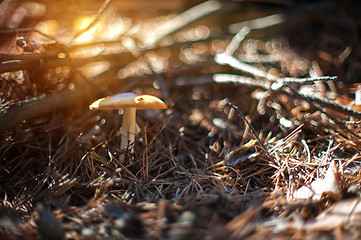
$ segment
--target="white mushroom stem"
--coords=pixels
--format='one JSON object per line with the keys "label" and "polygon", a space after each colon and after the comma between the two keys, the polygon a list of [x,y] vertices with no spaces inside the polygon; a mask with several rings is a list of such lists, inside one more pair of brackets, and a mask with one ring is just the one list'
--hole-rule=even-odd
{"label": "white mushroom stem", "polygon": [[[140,132],[140,129],[136,122],[136,108],[130,107],[123,109],[123,115],[122,126],[119,131],[121,135],[121,145],[120,147],[122,150],[127,148],[127,146],[133,144],[135,140],[135,136]],[[132,151],[134,150],[132,147]]]}

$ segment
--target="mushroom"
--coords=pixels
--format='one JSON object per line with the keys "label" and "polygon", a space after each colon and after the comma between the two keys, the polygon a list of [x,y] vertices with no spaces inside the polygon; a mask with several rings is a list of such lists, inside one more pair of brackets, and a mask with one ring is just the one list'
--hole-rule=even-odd
{"label": "mushroom", "polygon": [[115,95],[104,98],[99,99],[91,104],[89,107],[91,109],[123,109],[123,114],[122,125],[119,131],[121,135],[121,149],[126,149],[128,145],[132,144],[135,140],[135,136],[140,132],[140,129],[136,122],[136,109],[166,109],[167,107],[163,101],[156,97],[149,95],[143,95],[132,93],[121,93],[116,95]]}

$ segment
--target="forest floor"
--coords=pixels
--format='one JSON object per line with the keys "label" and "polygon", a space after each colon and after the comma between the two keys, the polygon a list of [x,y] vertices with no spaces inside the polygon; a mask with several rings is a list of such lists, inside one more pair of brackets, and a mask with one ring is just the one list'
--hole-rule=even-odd
{"label": "forest floor", "polygon": [[[298,1],[294,0],[246,1],[210,1],[190,0],[168,1],[123,1],[99,0],[58,2],[49,0],[25,1],[12,0],[0,2],[0,200],[0,239],[278,239],[359,239],[361,235],[360,173],[361,163],[361,86],[361,23],[359,17],[361,5],[358,1]],[[167,104],[166,110],[145,109],[137,111],[137,121],[141,132],[127,149],[120,149],[122,110],[90,110],[89,105],[97,99],[123,92],[155,95]]]}

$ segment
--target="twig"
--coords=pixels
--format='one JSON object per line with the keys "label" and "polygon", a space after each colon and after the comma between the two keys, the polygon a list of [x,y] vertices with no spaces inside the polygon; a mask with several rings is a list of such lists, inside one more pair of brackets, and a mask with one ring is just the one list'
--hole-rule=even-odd
{"label": "twig", "polygon": [[[358,138],[360,138],[347,128],[344,124],[321,108],[315,105],[314,103],[317,103],[324,107],[334,110],[341,113],[361,119],[361,112],[356,111],[352,109],[345,107],[333,102],[327,100],[320,97],[310,96],[305,95],[300,93],[295,89],[291,87],[286,84],[286,86],[290,88],[292,92],[295,92],[296,96],[306,101],[310,104],[312,108],[325,114],[337,124],[350,133]],[[279,91],[284,94],[290,94],[289,92],[282,88],[273,89],[275,88],[270,89],[270,85],[266,82],[242,76],[235,75],[229,74],[214,74],[214,81],[218,83],[224,83],[231,82],[239,84],[247,85],[249,86],[260,87],[266,90]],[[318,78],[315,80],[333,80],[335,77],[324,77],[322,78]],[[304,81],[307,82],[313,80],[313,78],[306,78]],[[297,79],[294,79],[290,82],[299,82],[297,83],[304,82],[301,78],[300,81],[293,81]]]}
{"label": "twig", "polygon": [[268,82],[247,77],[230,74],[215,74],[213,77],[214,81],[218,83],[235,83],[240,84],[257,87],[260,87],[267,90],[270,89],[270,85]]}
{"label": "twig", "polygon": [[249,27],[250,30],[258,30],[273,27],[291,20],[301,16],[305,14],[305,13],[321,11],[332,7],[335,5],[331,2],[324,2],[320,3],[302,5],[294,10],[288,12],[275,14],[273,15],[255,19],[253,20],[244,21],[239,23],[232,24],[229,28],[230,33],[235,34],[242,28],[245,26]]}
{"label": "twig", "polygon": [[355,125],[361,124],[361,121],[345,121],[344,124]]}
{"label": "twig", "polygon": [[250,31],[249,27],[246,26],[242,28],[241,29],[232,39],[232,40],[227,47],[225,51],[227,55],[233,55],[235,51],[236,51],[240,44],[244,39]]}
{"label": "twig", "polygon": [[289,77],[283,78],[279,78],[266,72],[259,69],[253,66],[242,62],[236,58],[232,56],[227,53],[222,53],[215,56],[215,60],[218,64],[222,64],[222,65],[226,64],[236,69],[253,75],[257,77],[264,78],[268,80],[276,81],[274,86],[272,86],[272,89],[276,90],[283,86],[286,83],[297,83],[299,84],[312,83],[316,81],[324,81],[335,80],[338,78],[335,76],[325,76],[314,78],[295,78]]}
{"label": "twig", "polygon": [[337,78],[337,76],[321,76],[323,77],[307,78],[296,78],[288,77],[279,79],[285,83],[296,83],[300,84],[313,83],[316,81],[335,81]]}
{"label": "twig", "polygon": [[[279,78],[259,69],[248,64],[242,62],[226,53],[224,53],[215,55],[215,61],[220,64],[227,64],[232,67],[238,70],[243,71],[258,77],[264,78],[270,80],[275,81],[270,88],[274,91],[280,90],[282,87],[286,86],[291,87],[287,84],[292,83],[304,84],[307,83],[312,83],[316,81],[324,81],[335,80],[338,78],[334,76],[326,76],[314,78]],[[298,92],[297,95],[304,99],[308,101],[310,99],[315,102],[321,105],[332,109],[361,119],[361,113],[359,112],[329,101],[320,97],[306,96]],[[259,81],[253,80],[242,76],[238,76],[229,74],[216,74],[214,78],[215,82],[232,82],[263,87],[261,88],[269,89],[269,86]],[[313,106],[322,112],[329,115],[329,114],[324,111],[313,104]],[[342,125],[342,123],[336,119],[335,122]],[[330,118],[334,120],[333,116]],[[294,91],[296,91],[295,89],[291,88]]]}
{"label": "twig", "polygon": [[91,99],[98,94],[96,89],[95,89],[90,86],[82,86],[81,88],[77,88],[74,90],[63,90],[59,92],[42,97],[35,98],[27,100],[23,102],[19,102],[13,105],[6,109],[6,112],[0,115],[0,133],[18,124],[22,121],[38,116],[53,112],[54,110],[65,108],[75,103],[81,103],[82,101],[86,103],[90,101],[89,99]]}
{"label": "twig", "polygon": [[349,116],[355,117],[356,118],[361,119],[361,112],[357,111],[330,101],[324,98],[320,97],[313,96],[309,95],[305,95],[301,94],[303,98],[306,98],[320,105],[321,106],[329,108],[338,112],[343,113]]}
{"label": "twig", "polygon": [[344,130],[349,133],[357,139],[361,139],[360,136],[359,136],[353,132],[348,128],[341,122],[336,118],[321,108],[317,106],[306,96],[305,96],[295,89],[293,87],[289,86],[288,87],[291,91],[311,105],[313,108],[323,113],[330,119],[331,119],[339,126]]}
{"label": "twig", "polygon": [[84,29],[75,34],[75,36],[71,39],[70,43],[74,42],[74,40],[84,33],[88,31],[90,29],[97,23],[101,16],[104,12],[104,11],[109,4],[111,0],[105,0],[104,2],[97,12],[97,14],[94,18],[92,22]]}
{"label": "twig", "polygon": [[15,53],[10,53],[0,52],[0,62],[10,61],[19,60],[36,60],[48,58],[52,57],[56,57],[61,51],[51,51],[53,52],[49,52],[39,53],[33,52]]}
{"label": "twig", "polygon": [[240,54],[236,56],[239,60],[245,63],[270,63],[279,62],[281,61],[280,56],[266,55],[259,54],[255,55],[251,54]]}
{"label": "twig", "polygon": [[12,61],[4,62],[0,64],[0,73],[9,72],[33,68],[35,66],[46,68],[51,68],[59,66],[67,66],[78,67],[91,62],[102,61],[115,61],[118,65],[123,66],[136,59],[131,53],[127,52],[123,52],[121,53],[110,54],[104,55],[99,55],[91,57],[79,58],[71,58],[70,62],[68,58],[59,58],[49,59],[46,61],[41,61],[39,64],[39,60],[34,61],[32,58],[32,60],[16,61]]}
{"label": "twig", "polygon": [[219,64],[224,65],[226,64],[238,70],[246,72],[251,74],[257,77],[264,78],[271,80],[277,80],[277,77],[276,77],[261,70],[248,64],[244,63],[240,61],[234,57],[226,53],[220,53],[215,56],[215,61]]}
{"label": "twig", "polygon": [[214,0],[209,0],[194,7],[184,12],[163,24],[155,31],[148,35],[145,40],[145,44],[148,48],[156,44],[161,40],[167,36],[173,33],[206,16],[210,14],[220,10],[224,7],[224,3],[220,1]]}
{"label": "twig", "polygon": [[234,109],[237,113],[242,119],[249,127],[250,131],[257,140],[261,147],[265,152],[269,159],[273,161],[274,159],[272,155],[269,152],[263,142],[258,136],[256,133],[255,129],[253,127],[248,121],[245,117],[238,109],[238,108],[231,103],[228,103],[229,106]]}

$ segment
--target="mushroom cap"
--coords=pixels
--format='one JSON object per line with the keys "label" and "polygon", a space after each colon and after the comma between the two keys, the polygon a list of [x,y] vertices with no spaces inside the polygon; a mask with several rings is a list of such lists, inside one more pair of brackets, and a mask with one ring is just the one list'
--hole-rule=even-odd
{"label": "mushroom cap", "polygon": [[115,95],[104,98],[99,99],[91,104],[89,107],[91,109],[110,109],[129,108],[148,109],[152,108],[161,109],[166,109],[167,107],[164,102],[160,99],[156,97],[149,95],[143,95],[132,93],[122,93]]}

